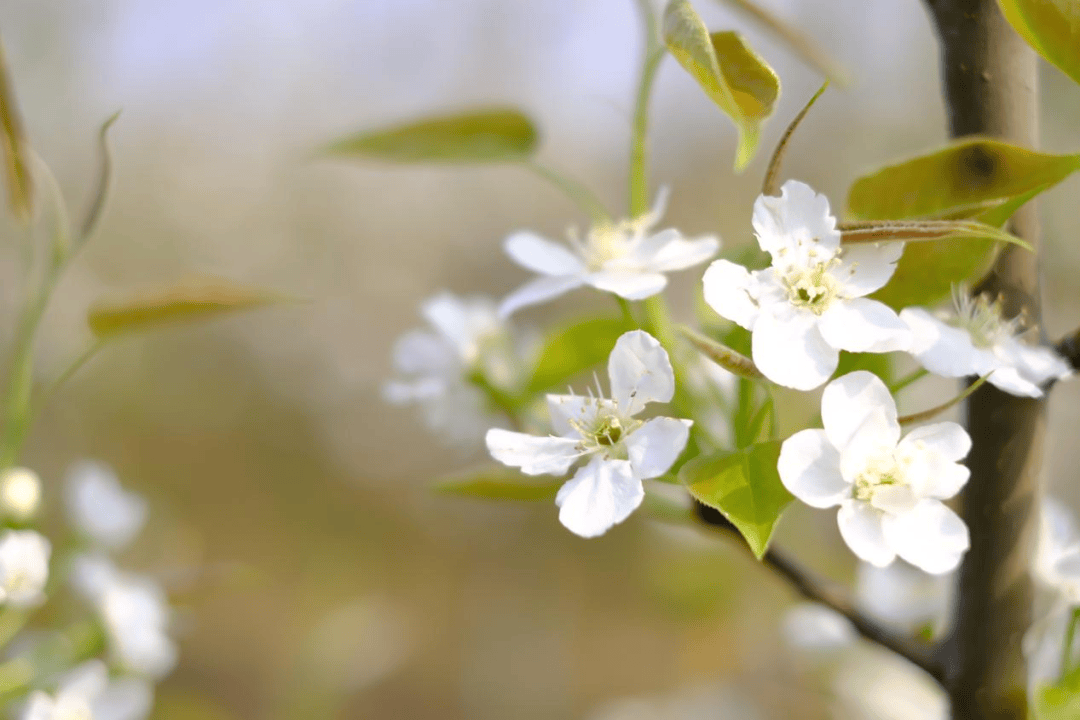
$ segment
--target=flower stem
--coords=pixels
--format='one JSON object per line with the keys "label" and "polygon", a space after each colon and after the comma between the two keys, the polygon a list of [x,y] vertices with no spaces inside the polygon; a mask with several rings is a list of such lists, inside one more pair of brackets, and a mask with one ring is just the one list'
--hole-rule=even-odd
{"label": "flower stem", "polygon": [[929,371],[924,368],[920,368],[896,381],[888,387],[889,392],[894,395],[911,384],[928,375]]}
{"label": "flower stem", "polygon": [[986,382],[991,373],[989,373],[979,378],[958,395],[950,400],[944,403],[924,411],[899,417],[897,420],[900,425],[922,422],[931,418],[958,404],[967,398]]}
{"label": "flower stem", "polygon": [[1077,625],[1080,620],[1080,606],[1073,608],[1067,625],[1062,648],[1061,669],[1059,678],[1059,682],[1064,681],[1065,677],[1073,670],[1072,655],[1072,651],[1075,638]]}
{"label": "flower stem", "polygon": [[99,338],[71,362],[63,371],[42,393],[35,407],[31,409],[29,416],[29,424],[32,424],[37,415],[48,405],[60,388],[98,353],[107,344],[105,339]]}
{"label": "flower stem", "polygon": [[583,184],[577,181],[538,163],[530,161],[523,163],[523,167],[560,190],[564,195],[589,215],[593,223],[599,225],[609,224],[611,220],[611,215],[597,197]]}
{"label": "flower stem", "polygon": [[631,145],[629,183],[629,213],[631,218],[638,217],[648,211],[648,150],[647,141],[648,119],[648,106],[652,88],[659,65],[665,53],[665,48],[660,44],[658,23],[650,0],[636,0],[645,26],[645,44],[644,59],[636,97],[631,136]]}

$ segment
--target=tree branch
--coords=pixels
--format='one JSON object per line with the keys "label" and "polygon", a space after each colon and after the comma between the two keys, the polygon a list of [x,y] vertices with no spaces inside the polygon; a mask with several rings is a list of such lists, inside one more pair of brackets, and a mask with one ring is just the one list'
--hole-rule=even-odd
{"label": "tree branch", "polygon": [[[857,608],[843,588],[815,575],[786,554],[771,546],[762,559],[762,563],[783,579],[802,597],[825,606],[845,617],[863,638],[904,658],[927,673],[944,687],[946,683],[946,669],[934,659],[936,650],[934,645],[895,633]],[[719,511],[694,501],[695,514],[703,523],[721,531],[734,535],[741,546],[747,547],[736,529]]]}
{"label": "tree branch", "polygon": [[1054,349],[1061,355],[1074,371],[1080,371],[1080,327],[1078,329],[1055,344]]}

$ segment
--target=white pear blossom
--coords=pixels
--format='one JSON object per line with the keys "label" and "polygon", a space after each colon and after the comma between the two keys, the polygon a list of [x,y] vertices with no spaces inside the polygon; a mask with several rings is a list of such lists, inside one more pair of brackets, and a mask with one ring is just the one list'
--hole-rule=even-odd
{"label": "white pear blossom", "polygon": [[51,552],[51,545],[45,537],[33,530],[7,530],[0,540],[0,602],[16,607],[32,607],[41,603],[44,599],[43,593],[49,572],[48,564]]}
{"label": "white pear blossom", "polygon": [[948,697],[941,685],[920,669],[893,653],[882,652],[879,648],[867,646],[846,653],[837,669],[833,683],[833,711],[830,716],[841,718],[864,718],[868,720],[947,720],[949,713]]}
{"label": "white pear blossom", "polygon": [[525,372],[531,365],[527,339],[518,337],[498,315],[494,301],[485,297],[458,297],[445,291],[425,301],[420,310],[432,329],[410,331],[398,340],[393,351],[393,363],[397,377],[384,386],[384,399],[395,404],[417,404],[423,409],[425,421],[431,430],[452,444],[467,445],[477,441],[489,427],[506,422],[490,407],[490,401],[479,382],[501,391],[514,391],[525,379]]}
{"label": "white pear blossom", "polygon": [[927,572],[938,575],[954,569],[969,546],[968,530],[962,519],[941,502],[957,494],[969,478],[969,470],[959,462],[970,449],[971,439],[962,427],[950,421],[918,427],[902,438],[894,401],[882,381],[870,372],[857,371],[836,379],[824,388],[821,408],[824,430],[806,429],[784,441],[777,466],[782,481],[791,493],[807,504],[821,509],[839,505],[838,525],[845,542],[859,558],[878,566],[887,566],[898,556]]}
{"label": "white pear blossom", "polygon": [[820,654],[827,654],[850,646],[857,637],[855,629],[846,617],[826,606],[811,602],[802,602],[794,605],[785,612],[781,624],[782,635],[789,644],[799,650]]}
{"label": "white pear blossom", "polygon": [[115,473],[108,465],[95,461],[85,460],[73,464],[67,472],[65,488],[65,498],[68,514],[75,525],[81,532],[96,542],[113,549],[121,548],[129,543],[145,524],[147,513],[147,503],[139,494],[123,490]]}
{"label": "white pear blossom", "polygon": [[950,315],[936,316],[921,308],[905,308],[899,315],[913,331],[912,353],[927,370],[945,377],[980,376],[991,373],[987,381],[1004,391],[1019,396],[1040,397],[1043,393],[1041,386],[1050,380],[1064,377],[1070,373],[1069,365],[1051,348],[1026,344],[1021,338],[1020,319],[1004,320],[1000,301],[991,302],[985,294],[972,299],[962,287],[954,292],[954,312]]}
{"label": "white pear blossom", "polygon": [[37,473],[30,469],[19,467],[14,467],[3,471],[0,475],[0,512],[21,522],[29,519],[35,515],[40,504],[41,496],[41,481]]}
{"label": "white pear blossom", "polygon": [[635,219],[593,227],[583,240],[570,232],[570,248],[529,232],[518,232],[508,237],[504,244],[507,254],[518,264],[541,275],[504,298],[500,306],[500,314],[505,317],[523,307],[544,302],[585,284],[630,300],[640,300],[661,292],[667,284],[666,272],[682,270],[707,261],[720,249],[719,239],[710,235],[687,240],[675,229],[651,232],[663,214],[664,197],[663,192],[652,211]]}
{"label": "white pear blossom", "polygon": [[[1047,497],[1041,502],[1040,529],[1032,571],[1033,580],[1043,592],[1040,597],[1035,621],[1024,636],[1023,648],[1028,661],[1029,683],[1033,688],[1042,682],[1054,682],[1060,673],[1066,632],[1072,620],[1074,609],[1080,606],[1080,535],[1073,515],[1067,507],[1055,499]],[[1076,633],[1072,652],[1073,657],[1080,655],[1080,633]]]}
{"label": "white pear blossom", "polygon": [[862,609],[884,624],[912,636],[929,627],[938,635],[950,624],[956,581],[956,573],[930,574],[906,562],[898,561],[882,568],[865,562],[859,563],[856,575],[856,596]]}
{"label": "white pear blossom", "polygon": [[643,480],[658,477],[669,469],[686,445],[692,421],[662,417],[643,420],[635,418],[649,402],[669,402],[674,395],[675,381],[669,357],[659,342],[645,331],[636,330],[621,335],[610,355],[608,369],[612,398],[547,395],[554,435],[543,437],[497,429],[489,430],[486,440],[492,457],[527,474],[564,474],[578,458],[590,458],[560,490],[556,498],[561,524],[582,537],[596,537],[623,520],[644,500]]}
{"label": "white pear blossom", "polygon": [[153,690],[146,681],[131,677],[110,679],[105,665],[100,660],[90,660],[77,667],[62,678],[55,694],[51,695],[42,691],[33,692],[21,716],[21,720],[145,720],[152,708]]}
{"label": "white pear blossom", "polygon": [[724,259],[713,262],[703,277],[705,301],[720,315],[752,331],[752,359],[763,374],[777,384],[801,390],[817,388],[836,370],[840,350],[856,352],[888,352],[908,349],[912,333],[889,306],[864,297],[887,283],[903,250],[903,243],[875,243],[841,247],[841,237],[827,199],[805,184],[794,180],[786,182],[779,197],[760,195],[754,205],[753,224],[760,247],[772,256],[772,267],[754,272]]}

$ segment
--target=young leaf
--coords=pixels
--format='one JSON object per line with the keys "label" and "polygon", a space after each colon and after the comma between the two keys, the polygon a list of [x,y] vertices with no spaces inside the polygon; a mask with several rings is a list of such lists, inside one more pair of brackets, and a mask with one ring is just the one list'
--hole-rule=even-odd
{"label": "young leaf", "polygon": [[536,128],[528,117],[514,109],[486,109],[459,114],[435,117],[397,126],[351,135],[334,142],[323,149],[324,155],[403,163],[491,163],[524,161],[534,153],[538,140]]}
{"label": "young leaf", "polygon": [[704,23],[687,0],[672,0],[665,10],[663,22],[663,38],[668,49],[683,67],[691,74],[706,93],[735,123],[739,137],[735,166],[736,171],[744,169],[754,155],[759,141],[761,124],[772,113],[779,95],[779,80],[772,68],[751,49],[737,32],[719,32],[710,34]]}
{"label": "young leaf", "polygon": [[685,464],[679,474],[680,480],[698,501],[721,512],[743,535],[756,557],[763,557],[776,524],[783,510],[793,498],[782,484],[777,469],[781,441],[772,441],[753,445],[744,450],[696,458]]}
{"label": "young leaf", "polygon": [[1076,83],[1080,83],[1080,7],[1075,0],[997,0],[1004,15],[1013,27],[1040,55],[1067,75]]}
{"label": "young leaf", "polygon": [[1074,720],[1080,716],[1080,668],[1071,671],[1056,684],[1044,684],[1035,691],[1035,696],[1032,703],[1032,719],[1037,720]]}
{"label": "young leaf", "polygon": [[514,470],[503,467],[492,467],[480,471],[444,478],[434,483],[434,490],[443,493],[490,500],[505,500],[528,501],[553,500],[566,479],[538,482],[536,478],[532,478]]}
{"label": "young leaf", "polygon": [[619,336],[633,328],[626,318],[607,318],[601,317],[582,320],[556,330],[548,335],[528,386],[529,391],[535,393],[555,389],[564,390],[563,386],[572,376],[605,363]]}
{"label": "young leaf", "polygon": [[100,338],[152,329],[179,321],[208,319],[232,312],[259,307],[285,300],[280,296],[262,290],[239,285],[227,280],[212,278],[196,278],[185,281],[174,286],[149,293],[121,302],[100,303],[91,308],[88,314],[88,323],[94,334]]}
{"label": "young leaf", "polygon": [[28,166],[29,160],[27,142],[17,104],[13,86],[2,47],[0,47],[0,143],[3,147],[4,168],[7,181],[10,207],[16,218],[23,223],[28,222],[32,214],[33,204],[33,188],[31,172]]}
{"label": "young leaf", "polygon": [[[848,194],[849,213],[855,220],[968,219],[995,226],[1003,224],[1022,204],[1058,183],[1080,168],[1080,155],[1055,155],[1040,153],[997,140],[984,138],[970,138],[954,142],[943,148],[881,169],[856,180]],[[873,297],[895,308],[918,304],[931,304],[947,296],[953,285],[979,275],[990,267],[997,246],[995,240],[949,238],[938,242],[908,244],[890,283]]]}

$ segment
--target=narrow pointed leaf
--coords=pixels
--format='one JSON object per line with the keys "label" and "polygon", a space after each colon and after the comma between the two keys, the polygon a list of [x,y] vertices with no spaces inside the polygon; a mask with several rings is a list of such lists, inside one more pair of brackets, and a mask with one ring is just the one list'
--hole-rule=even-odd
{"label": "narrow pointed leaf", "polygon": [[1080,84],[1080,4],[1073,0],[997,0],[1004,15],[1013,27],[1040,55],[1067,75],[1075,82]]}
{"label": "narrow pointed leaf", "polygon": [[553,390],[564,391],[566,383],[576,375],[605,363],[617,340],[624,332],[634,329],[626,318],[610,318],[600,317],[581,320],[555,330],[547,336],[528,387],[529,391],[534,393]]}
{"label": "narrow pointed leaf", "polygon": [[[849,215],[855,220],[966,219],[1000,227],[1021,205],[1080,169],[1080,155],[1056,155],[1041,153],[994,139],[967,138],[934,151],[884,168],[855,180],[848,194]],[[918,304],[932,304],[947,296],[954,284],[980,277],[993,262],[1001,237],[980,239],[967,232],[964,237],[950,237],[936,242],[908,244],[890,283],[873,296],[895,308]]]}
{"label": "narrow pointed leaf", "polygon": [[776,147],[771,157],[763,180],[762,195],[780,196],[780,187],[779,176],[783,160],[792,137],[794,133],[815,103],[829,86],[829,81],[826,81],[787,126]]}
{"label": "narrow pointed leaf", "polygon": [[737,32],[719,32],[710,34],[704,23],[687,0],[672,0],[664,11],[663,36],[668,50],[694,78],[706,93],[735,123],[739,137],[735,163],[736,170],[742,170],[752,158],[759,144],[761,123],[773,112],[780,90],[779,80],[772,68],[752,50]]}
{"label": "narrow pointed leaf", "polygon": [[741,533],[758,559],[764,556],[777,522],[783,510],[793,498],[782,484],[777,469],[781,441],[771,441],[750,446],[744,450],[696,458],[685,464],[678,475],[696,500],[721,512]]}
{"label": "narrow pointed leaf", "polygon": [[523,161],[533,156],[539,138],[533,122],[521,112],[511,109],[485,109],[466,113],[436,117],[348,136],[332,143],[323,149],[323,155],[401,163],[494,163]]}
{"label": "narrow pointed leaf", "polygon": [[99,130],[98,137],[100,158],[96,186],[90,202],[79,228],[79,242],[84,243],[94,232],[105,206],[111,181],[112,167],[112,159],[108,139],[108,131],[119,117],[121,112],[117,111],[102,124]]}
{"label": "narrow pointed leaf", "polygon": [[478,471],[444,478],[434,483],[434,489],[441,493],[491,500],[540,501],[545,500],[553,500],[565,479],[539,481],[535,478],[510,469],[499,466]]}
{"label": "narrow pointed leaf", "polygon": [[2,47],[0,47],[0,140],[3,146],[3,160],[9,199],[9,207],[16,218],[23,223],[28,222],[33,212],[34,189],[29,164],[29,151],[22,121],[17,104],[14,88]]}
{"label": "narrow pointed leaf", "polygon": [[211,319],[225,314],[281,302],[287,298],[263,290],[240,285],[227,280],[212,278],[199,278],[186,281],[174,286],[142,294],[128,300],[98,303],[88,312],[88,323],[94,334],[101,338],[127,333],[149,330],[177,322]]}

